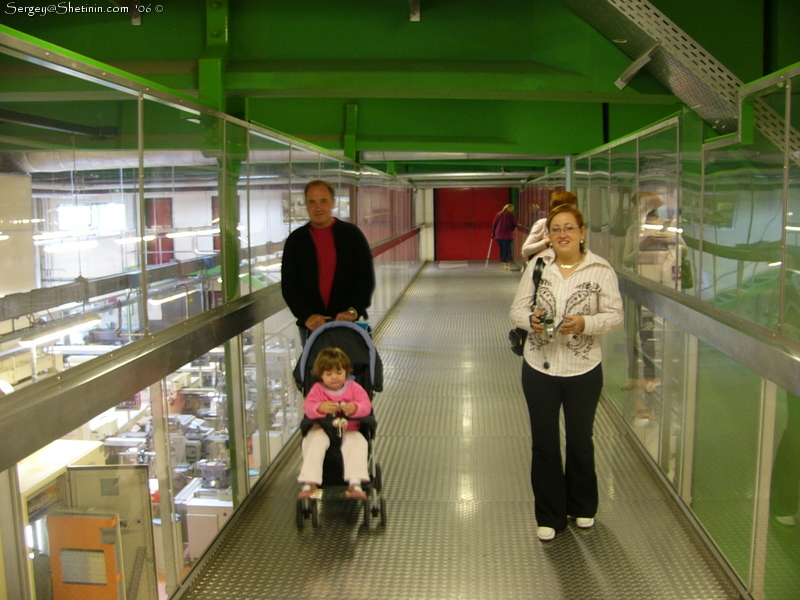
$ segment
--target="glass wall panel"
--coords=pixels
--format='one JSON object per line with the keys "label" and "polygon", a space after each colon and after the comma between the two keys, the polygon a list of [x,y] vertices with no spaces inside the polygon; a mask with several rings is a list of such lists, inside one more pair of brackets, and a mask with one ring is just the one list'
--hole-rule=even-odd
{"label": "glass wall panel", "polygon": [[637,191],[638,175],[638,140],[632,140],[610,149],[610,171],[609,190],[606,202],[602,202],[597,206],[592,206],[591,228],[593,232],[601,232],[600,241],[596,236],[592,242],[592,250],[607,259],[613,265],[617,266],[623,263],[621,259],[625,244],[625,238],[628,231],[631,200]]}
{"label": "glass wall panel", "polygon": [[685,246],[684,251],[688,263],[684,263],[682,269],[682,278],[685,277],[684,269],[691,271],[692,287],[688,288],[685,284],[681,286],[684,293],[698,295],[706,285],[701,276],[699,245],[703,233],[702,218],[702,204],[703,154],[699,137],[703,125],[696,116],[691,115],[682,119],[679,127],[680,137],[680,223],[681,233]]}
{"label": "glass wall panel", "polygon": [[[610,169],[610,156],[608,150],[591,156],[590,161],[590,176],[588,193],[582,200],[579,196],[579,207],[584,215],[586,223],[586,244],[592,251],[607,257],[608,244],[604,245],[604,237],[602,225],[604,218],[603,213],[607,214],[609,209]],[[606,254],[602,254],[605,247]]]}
{"label": "glass wall panel", "polygon": [[676,290],[681,284],[680,271],[681,260],[685,257],[683,239],[678,235],[679,221],[677,176],[678,172],[677,127],[670,127],[642,137],[639,141],[638,192],[631,197],[631,206],[626,208],[633,230],[629,227],[623,252],[623,265],[628,268],[636,268],[639,274]]}
{"label": "glass wall panel", "polygon": [[789,600],[795,598],[800,587],[800,538],[797,534],[800,485],[800,397],[780,389],[777,400],[775,436],[776,452],[772,470],[772,477],[770,493],[770,526],[768,534],[766,563],[765,596],[767,600]]}
{"label": "glass wall panel", "polygon": [[573,179],[573,191],[578,198],[578,203],[579,207],[584,207],[588,206],[589,198],[589,190],[591,183],[590,158],[585,157],[576,160],[574,164]]}
{"label": "glass wall panel", "polygon": [[[139,256],[131,253],[123,242],[136,230],[138,207],[136,188],[138,167],[137,140],[137,97],[87,81],[65,77],[38,65],[3,55],[3,88],[7,96],[21,99],[1,102],[3,135],[0,141],[0,294],[3,298],[0,314],[0,378],[16,389],[62,371],[107,350],[110,344],[128,343],[132,337],[124,335],[139,326]],[[49,84],[62,88],[65,102],[56,102],[50,93],[38,91]],[[100,280],[105,277],[125,273],[120,278]],[[83,345],[94,344],[90,352],[84,352]]]}
{"label": "glass wall panel", "polygon": [[250,255],[252,263],[252,277],[258,280],[261,284],[266,285],[280,281],[281,254],[284,240],[288,234],[292,217],[289,200],[290,162],[289,145],[260,133],[250,132],[249,139],[249,172],[246,185],[246,193],[242,193],[240,180],[240,198],[246,198],[247,208],[242,211],[250,247]]}
{"label": "glass wall panel", "polygon": [[419,243],[418,236],[414,236],[389,250],[375,257],[376,283],[376,290],[373,296],[372,305],[369,311],[370,321],[373,325],[379,322],[388,312],[413,279],[422,265],[419,256]]}
{"label": "glass wall panel", "polygon": [[691,507],[722,552],[743,580],[747,581],[752,550],[751,545],[758,456],[760,413],[762,380],[754,373],[708,345],[701,342],[698,352],[697,379],[697,398]]}
{"label": "glass wall panel", "polygon": [[756,110],[756,124],[753,143],[714,150],[706,153],[703,216],[702,297],[713,304],[753,322],[775,329],[778,324],[783,201],[783,118],[765,118],[764,113]]}
{"label": "glass wall panel", "polygon": [[302,395],[295,385],[293,374],[295,350],[300,346],[294,319],[288,311],[282,311],[244,333],[244,345],[245,411],[247,418],[247,449],[251,487],[274,461],[298,426],[302,417]]}
{"label": "glass wall panel", "polygon": [[624,328],[607,336],[603,346],[605,390],[646,450],[659,465],[664,473],[677,489],[683,453],[683,437],[687,371],[695,366],[686,360],[686,333],[680,325],[672,323],[629,298],[625,298],[626,322]]}
{"label": "glass wall panel", "polygon": [[[786,260],[784,280],[785,287],[784,306],[782,333],[795,339],[800,339],[800,161],[800,145],[797,132],[800,131],[800,95],[794,92],[791,96],[791,113],[789,121],[791,126],[790,159],[787,167],[789,179],[788,194],[788,207],[786,221]],[[800,89],[800,77],[793,79],[791,89],[795,90]]]}
{"label": "glass wall panel", "polygon": [[373,244],[386,239],[399,232],[392,218],[392,187],[386,187],[386,181],[377,173],[367,169],[361,171],[357,223],[364,233],[369,243]]}
{"label": "glass wall panel", "polygon": [[148,238],[146,254],[149,284],[147,304],[149,333],[159,331],[220,304],[222,297],[220,279],[220,188],[222,176],[223,125],[219,118],[184,111],[155,101],[145,101],[143,113],[144,137],[144,235]]}
{"label": "glass wall panel", "polygon": [[[290,189],[285,202],[289,204],[289,213],[291,217],[290,231],[305,224],[308,220],[304,197],[304,187],[309,181],[320,178],[320,153],[306,150],[296,146],[291,146],[291,155]],[[338,216],[338,211],[341,207],[339,201],[342,195],[337,192],[336,203],[334,210],[334,216]],[[349,208],[349,196],[346,203]]]}

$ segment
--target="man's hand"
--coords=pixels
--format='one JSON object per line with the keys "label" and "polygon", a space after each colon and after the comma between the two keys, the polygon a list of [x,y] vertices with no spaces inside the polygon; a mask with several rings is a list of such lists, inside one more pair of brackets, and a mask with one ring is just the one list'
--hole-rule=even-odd
{"label": "man's hand", "polygon": [[318,314],[313,314],[305,321],[305,326],[311,331],[313,331],[320,327],[330,320],[332,318]]}

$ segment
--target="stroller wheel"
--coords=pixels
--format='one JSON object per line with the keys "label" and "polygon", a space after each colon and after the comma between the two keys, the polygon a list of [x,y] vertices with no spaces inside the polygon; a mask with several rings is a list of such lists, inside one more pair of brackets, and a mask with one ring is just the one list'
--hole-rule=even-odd
{"label": "stroller wheel", "polygon": [[371,520],[371,512],[370,503],[368,499],[362,501],[363,506],[364,520],[364,526],[368,529],[370,528]]}
{"label": "stroller wheel", "polygon": [[379,499],[380,521],[381,526],[385,526],[387,518],[386,517],[386,505],[385,498],[382,497]]}
{"label": "stroller wheel", "polygon": [[305,516],[304,512],[303,500],[299,498],[296,502],[296,520],[298,529],[302,530],[304,525],[304,520]]}
{"label": "stroller wheel", "polygon": [[374,486],[377,491],[382,491],[382,469],[380,463],[375,463],[375,467]]}
{"label": "stroller wheel", "polygon": [[315,498],[310,500],[310,507],[312,526],[315,528],[319,527],[319,515],[318,500]]}

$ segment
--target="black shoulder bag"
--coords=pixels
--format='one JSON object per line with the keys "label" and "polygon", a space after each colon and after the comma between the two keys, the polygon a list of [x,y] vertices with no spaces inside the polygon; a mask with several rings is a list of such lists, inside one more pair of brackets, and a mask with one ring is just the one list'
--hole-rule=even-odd
{"label": "black shoulder bag", "polygon": [[[508,337],[511,344],[511,349],[517,356],[522,356],[524,352],[524,346],[527,339],[528,331],[522,328],[517,327],[509,331]],[[532,307],[536,302],[536,296],[544,265],[544,260],[540,257],[536,261],[535,265],[533,269],[532,277],[534,288],[533,294]]]}

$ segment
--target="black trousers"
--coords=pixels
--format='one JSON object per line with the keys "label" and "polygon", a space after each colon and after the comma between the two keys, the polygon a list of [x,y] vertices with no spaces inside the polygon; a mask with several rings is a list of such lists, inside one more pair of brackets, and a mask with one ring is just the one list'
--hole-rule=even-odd
{"label": "black trousers", "polygon": [[[535,370],[523,361],[522,384],[529,412],[532,437],[531,481],[535,500],[535,514],[538,525],[561,530],[567,526],[567,515],[575,517],[595,517],[598,505],[598,488],[594,457],[593,426],[603,381],[601,364],[585,374],[571,377],[555,377]],[[564,468],[562,462],[559,421],[562,407],[564,414],[566,445],[566,459]]]}

